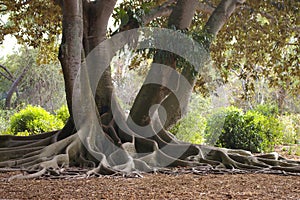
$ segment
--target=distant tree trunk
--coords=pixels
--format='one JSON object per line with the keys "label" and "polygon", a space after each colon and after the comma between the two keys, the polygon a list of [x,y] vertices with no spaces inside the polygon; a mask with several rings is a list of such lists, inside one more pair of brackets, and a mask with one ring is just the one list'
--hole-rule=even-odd
{"label": "distant tree trunk", "polygon": [[24,68],[21,73],[16,80],[15,79],[7,94],[5,101],[5,105],[6,109],[10,109],[11,107],[11,101],[13,94],[17,91],[18,87],[18,86],[21,82],[30,68],[31,66],[31,64],[30,64],[25,67]]}
{"label": "distant tree trunk", "polygon": [[284,86],[280,86],[278,91],[277,94],[278,109],[280,114],[284,113],[284,107],[285,99],[287,95],[286,88],[285,90]]}

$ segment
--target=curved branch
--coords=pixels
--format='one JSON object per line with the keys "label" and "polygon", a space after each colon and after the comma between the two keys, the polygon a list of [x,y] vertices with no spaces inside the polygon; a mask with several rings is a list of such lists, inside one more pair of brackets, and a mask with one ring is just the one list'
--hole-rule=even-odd
{"label": "curved branch", "polygon": [[156,18],[161,17],[165,17],[169,16],[172,12],[173,11],[173,7],[169,7],[163,8],[158,7],[158,8],[153,9],[150,13],[144,16],[143,16],[142,20],[142,24],[149,24],[150,22]]}
{"label": "curved branch", "polygon": [[196,7],[196,11],[201,12],[207,14],[212,14],[215,9],[215,8],[207,4],[203,3],[200,3],[200,1]]}
{"label": "curved branch", "polygon": [[13,82],[14,80],[5,74],[1,72],[0,71],[0,76],[2,76],[8,80]]}
{"label": "curved branch", "polygon": [[[175,0],[171,0],[167,2],[160,6],[153,8],[147,15],[143,16],[142,20],[142,24],[147,24],[151,22],[153,20],[158,17],[169,17],[172,12],[174,7],[171,5],[176,2]],[[215,9],[215,8],[207,4],[199,2],[196,7],[196,11],[199,12],[201,12],[207,14],[212,14]]]}
{"label": "curved branch", "polygon": [[[218,6],[214,11],[207,22],[204,28],[204,30],[208,35],[212,36],[212,38],[216,37],[216,36],[225,23],[227,22],[229,18],[233,13],[236,9],[238,7],[244,3],[245,3],[246,0],[222,0]],[[210,44],[208,44],[206,45],[210,46],[211,41],[206,41]]]}
{"label": "curved branch", "polygon": [[7,68],[8,67],[4,67],[6,66],[0,64],[0,68],[1,68],[9,75],[10,79],[14,79],[14,77],[13,76]]}
{"label": "curved branch", "polygon": [[9,109],[11,105],[11,99],[13,94],[17,89],[18,86],[24,77],[25,75],[28,71],[31,65],[32,64],[28,64],[23,70],[22,72],[19,76],[13,83],[11,87],[8,92],[5,103],[5,107]]}

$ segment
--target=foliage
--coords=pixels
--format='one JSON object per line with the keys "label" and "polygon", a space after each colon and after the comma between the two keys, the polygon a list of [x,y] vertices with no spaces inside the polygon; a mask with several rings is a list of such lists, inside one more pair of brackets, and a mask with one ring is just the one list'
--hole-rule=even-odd
{"label": "foliage", "polygon": [[190,113],[181,119],[170,131],[175,134],[178,139],[187,142],[195,143],[196,144],[200,144],[204,142],[204,132],[206,125],[206,118],[202,117],[198,112],[190,112]]}
{"label": "foliage", "polygon": [[4,117],[0,116],[0,135],[1,135],[3,131],[4,133],[4,129],[5,130],[8,128],[7,123],[7,121]]}
{"label": "foliage", "polygon": [[269,85],[273,87],[278,86],[295,94],[299,94],[299,79],[300,75],[299,60],[299,39],[297,23],[298,19],[300,5],[300,1],[275,1],[263,0],[258,2],[254,1],[247,1],[247,3],[243,8],[230,18],[229,24],[221,31],[218,38],[212,48],[212,56],[222,72],[226,80],[233,71],[238,78],[245,81],[245,97],[251,94],[246,92],[254,89],[254,84],[258,79],[265,78],[269,80]]}
{"label": "foliage", "polygon": [[56,118],[61,120],[62,122],[66,123],[68,119],[70,116],[69,111],[67,105],[65,105],[61,106],[58,110],[55,111],[56,117]]}
{"label": "foliage", "polygon": [[6,134],[10,134],[9,127],[9,121],[11,116],[15,113],[19,111],[23,106],[24,105],[18,105],[20,106],[14,109],[6,110],[5,110],[1,108],[0,109],[0,135]]}
{"label": "foliage", "polygon": [[279,113],[279,111],[278,106],[275,104],[268,103],[264,104],[260,104],[255,107],[254,110],[255,111],[265,116],[269,117],[274,116],[272,117],[277,117]]}
{"label": "foliage", "polygon": [[[35,62],[31,62],[30,70],[26,73],[20,84],[18,86],[17,95],[13,96],[12,104],[14,108],[21,103],[36,105],[42,105],[48,110],[52,111],[58,108],[65,103],[64,81],[60,66],[59,65],[58,60],[52,61],[47,64],[39,64]],[[13,76],[13,81],[18,77],[22,70],[28,63],[26,62],[28,59],[32,60],[36,60],[38,56],[38,51],[32,49],[24,48],[24,47],[20,49],[19,53],[15,53],[7,56],[6,58],[0,59],[0,64],[4,65],[10,72]],[[4,103],[7,93],[13,83],[12,81],[0,76],[1,85],[0,86],[0,97],[2,96],[1,104]]]}
{"label": "foliage", "polygon": [[26,45],[39,49],[40,53],[38,57],[39,63],[47,63],[49,60],[56,59],[58,50],[58,37],[61,32],[61,11],[58,5],[53,4],[54,1],[44,1],[40,0],[34,1],[18,1],[2,0],[0,7],[0,16],[6,16],[7,20],[0,21],[0,42],[3,42],[4,36],[9,34],[17,38],[19,44]]}
{"label": "foliage", "polygon": [[[300,59],[299,55],[299,28],[297,26],[300,2],[291,0],[285,1],[273,0],[262,0],[258,2],[254,1],[247,1],[230,19],[224,28],[220,31],[219,36],[216,40],[211,49],[212,58],[218,67],[225,81],[228,81],[232,75],[243,81],[243,93],[241,98],[246,99],[253,95],[254,84],[264,78],[268,80],[266,84],[274,88],[281,88],[293,94],[299,94],[299,89],[300,72],[299,63]],[[38,57],[56,57],[59,37],[61,33],[61,11],[58,5],[54,3],[59,1],[16,1],[2,0],[0,7],[1,11],[0,16],[6,16],[9,20],[4,20],[0,25],[0,41],[4,40],[4,36],[10,34],[16,37],[19,43],[42,49],[42,53],[38,53]],[[116,26],[120,25],[120,30],[124,30],[132,23],[137,21],[141,27],[144,25],[140,23],[142,17],[149,14],[167,2],[166,0],[143,0],[139,1],[123,0],[116,7],[112,16]],[[202,11],[200,14],[195,15],[193,22],[188,30],[188,35],[198,36],[202,34],[201,31],[203,26],[207,20],[209,15]],[[167,27],[167,17],[163,16],[152,20],[148,26],[163,27]],[[214,9],[219,2],[219,0],[200,1]],[[200,78],[198,86],[202,87],[205,81]],[[43,58],[41,64],[50,61]],[[172,7],[172,4],[166,7]]]}
{"label": "foliage", "polygon": [[193,93],[192,95],[190,103],[188,112],[175,126],[171,128],[170,132],[174,134],[179,139],[186,142],[192,142],[190,143],[200,144],[204,142],[204,131],[207,123],[206,116],[209,109],[210,111],[211,104],[210,100],[207,98],[202,97],[201,95]]}
{"label": "foliage", "polygon": [[279,116],[279,119],[283,125],[284,128],[283,141],[284,144],[295,144],[300,143],[300,114],[289,114],[285,115]]}
{"label": "foliage", "polygon": [[11,132],[15,134],[15,135],[19,132],[28,132],[31,134],[35,134],[44,132],[51,131],[62,128],[64,124],[60,119],[55,118],[55,116],[51,114],[42,108],[29,105],[24,109],[20,110],[19,112],[14,114],[11,118],[10,122],[10,126]]}
{"label": "foliage", "polygon": [[255,111],[249,111],[245,113],[242,110],[235,107],[229,107],[227,108],[223,108],[210,115],[208,119],[206,130],[205,129],[206,141],[207,143],[222,147],[228,148],[239,149],[243,149],[255,152],[269,151],[273,149],[275,144],[281,143],[282,133],[282,127],[278,120],[274,117],[268,117],[261,114]]}

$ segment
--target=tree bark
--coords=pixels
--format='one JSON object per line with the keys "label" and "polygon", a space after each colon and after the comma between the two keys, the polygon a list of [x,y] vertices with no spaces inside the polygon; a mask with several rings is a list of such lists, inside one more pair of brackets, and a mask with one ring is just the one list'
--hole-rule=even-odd
{"label": "tree bark", "polygon": [[69,110],[71,117],[72,115],[72,103],[73,87],[76,76],[81,65],[81,52],[82,48],[83,26],[82,4],[82,0],[62,0],[60,3],[63,13],[63,22],[62,20],[63,33],[62,42],[59,51],[59,59],[61,63],[64,77],[65,85],[66,97]]}
{"label": "tree bark", "polygon": [[19,84],[21,83],[22,79],[23,79],[30,68],[31,66],[31,64],[29,64],[25,67],[24,68],[21,73],[18,77],[13,83],[8,92],[5,100],[5,105],[6,109],[10,109],[11,105],[11,100],[14,93],[17,89]]}
{"label": "tree bark", "polygon": [[[170,93],[170,90],[160,85],[152,84],[148,84],[142,86],[135,100],[130,113],[130,117],[128,121],[128,126],[133,129],[132,122],[140,126],[145,126],[151,123],[151,116],[149,116],[149,111],[151,107],[156,104],[160,104],[165,97]],[[174,27],[179,30],[187,29],[190,25],[192,21],[194,14],[196,10],[197,0],[179,0],[177,3],[170,16],[168,24],[168,27]],[[171,67],[175,69],[176,67],[176,55],[167,52],[159,51],[157,52],[154,58],[154,63],[160,63]],[[152,77],[160,77],[162,83],[169,80],[169,75],[164,73],[163,71],[159,71],[153,68],[152,66],[147,76],[146,80]]]}
{"label": "tree bark", "polygon": [[62,35],[62,41],[59,50],[59,54],[58,58],[61,64],[63,72],[64,78],[66,97],[69,112],[70,116],[66,124],[62,130],[56,135],[55,140],[59,141],[64,139],[68,137],[76,132],[76,130],[73,119],[72,104],[73,88],[77,74],[80,68],[81,64],[82,41],[83,35],[83,17],[82,10],[83,6],[82,4],[82,0],[62,0],[58,2],[62,9],[63,14],[62,27],[63,32]]}
{"label": "tree bark", "polygon": [[[152,9],[147,15],[143,16],[142,20],[142,24],[146,25],[150,23],[150,22],[158,17],[169,17],[172,13],[174,8],[175,7],[171,5],[175,2],[176,2],[175,0],[171,0],[159,6]],[[211,13],[215,10],[214,9],[212,6],[208,5],[205,3],[198,2],[196,6],[196,10],[199,12],[207,14],[213,14]]]}
{"label": "tree bark", "polygon": [[[205,26],[203,31],[207,36],[207,40],[203,41],[204,47],[208,52],[213,38],[215,38],[220,30],[239,5],[245,2],[245,0],[222,0],[210,17]],[[168,129],[176,123],[185,113],[188,105],[189,99],[192,93],[192,88],[186,93],[181,100],[177,100],[176,96],[172,93],[162,102],[162,107],[164,107],[167,112],[167,120],[163,128]],[[188,64],[187,67],[183,70],[182,74],[191,85],[194,86],[198,74],[192,75],[193,68],[192,70]],[[199,63],[200,67],[204,67],[207,62],[209,58],[201,60],[204,62]]]}
{"label": "tree bark", "polygon": [[[106,35],[109,17],[110,17],[116,3],[116,0],[101,0],[103,1],[89,2],[85,2],[84,7],[84,36],[83,40],[84,44],[84,51],[86,56],[98,46],[102,42],[106,39]],[[109,66],[104,72],[102,76],[99,81],[98,85],[96,89],[95,99],[97,106],[98,111],[101,115],[107,112],[109,116],[106,120],[102,119],[102,123],[106,124],[110,122],[112,118],[111,109],[111,100],[113,92],[113,87],[111,75],[111,69]],[[93,62],[97,65],[97,63],[101,63],[101,56],[96,56],[98,52],[92,52],[96,54],[94,54]],[[96,67],[102,67],[104,66],[93,66]]]}

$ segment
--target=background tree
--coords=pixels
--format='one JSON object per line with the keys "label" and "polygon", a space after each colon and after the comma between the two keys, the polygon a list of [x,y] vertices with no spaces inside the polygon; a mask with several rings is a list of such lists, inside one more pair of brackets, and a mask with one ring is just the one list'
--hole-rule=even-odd
{"label": "background tree", "polygon": [[[201,166],[246,169],[269,169],[299,172],[299,162],[289,161],[272,154],[257,156],[252,156],[249,152],[238,150],[221,149],[202,145],[193,145],[176,140],[170,133],[163,129],[156,134],[146,137],[132,125],[132,121],[127,122],[114,96],[110,67],[104,71],[95,90],[96,111],[99,115],[95,116],[88,107],[72,107],[72,101],[86,101],[90,94],[77,96],[75,99],[71,97],[81,92],[88,92],[89,88],[84,89],[79,85],[74,86],[81,64],[90,53],[95,53],[93,63],[94,70],[101,61],[101,51],[92,51],[106,38],[108,21],[115,8],[116,1],[106,0],[97,1],[73,0],[56,1],[62,11],[62,40],[59,52],[59,57],[63,70],[67,101],[71,116],[64,129],[55,133],[47,133],[26,138],[3,136],[0,143],[0,167],[23,167],[34,170],[38,169],[37,173],[26,176],[31,177],[38,176],[52,169],[57,169],[61,166],[91,166],[92,168],[88,173],[95,173],[110,174],[118,172],[129,173],[136,171],[152,171],[163,167],[186,166]],[[206,23],[199,27],[201,31],[193,37],[203,45],[203,51],[209,52],[211,44],[213,40],[235,10],[245,2],[244,0],[221,0],[215,8],[208,4],[204,4],[195,0],[162,1],[158,6],[145,1],[136,2],[133,16],[138,23],[132,23],[129,11],[122,14],[121,23],[123,28],[150,23],[152,19],[150,15],[155,17],[168,15],[167,26],[175,30],[184,32],[190,27],[196,10],[204,10],[204,13],[209,13],[206,8],[210,7],[211,14]],[[168,114],[167,127],[175,123],[185,111],[192,89],[187,90],[179,101],[184,103],[181,111],[179,103],[174,94],[162,87],[150,86],[152,93],[147,93],[147,97],[141,94],[150,87],[142,87],[135,101],[130,114],[135,123],[150,127],[149,131],[155,133],[155,126],[159,121],[152,121],[146,108],[158,103],[165,107]],[[191,85],[195,84],[198,75],[190,64],[183,62],[175,55],[163,52],[155,51],[154,58],[172,66],[177,69],[180,65],[182,74]],[[29,7],[39,5],[28,1],[16,1],[15,6],[30,11]],[[85,112],[90,113],[78,126],[74,126],[74,116]],[[1,4],[4,10],[14,12],[15,8],[10,7],[11,3],[3,1]],[[198,55],[203,57],[199,66],[204,66],[209,59],[209,55]],[[51,2],[47,2],[45,9],[58,9],[58,7],[52,7]],[[29,12],[29,19],[34,21],[35,12]],[[148,12],[135,16],[139,10],[146,10],[150,8]],[[84,71],[80,71],[82,80],[87,81],[88,76],[84,76]],[[19,11],[15,11],[11,19],[17,19]],[[162,20],[156,24],[163,27],[166,23]],[[55,24],[47,28],[51,30],[57,30]],[[112,104],[117,110],[117,114],[112,112]],[[23,27],[18,23],[12,23],[18,27]],[[159,16],[154,12],[162,12]],[[40,44],[46,40],[39,40]],[[47,32],[50,37],[52,32]]]}
{"label": "background tree", "polygon": [[38,58],[38,51],[34,49],[22,48],[17,52],[0,59],[1,66],[0,75],[1,84],[0,91],[2,97],[1,108],[10,109],[22,107],[22,104],[41,105],[46,109],[50,111],[53,111],[57,109],[65,103],[65,98],[61,98],[64,97],[63,78],[58,60],[48,61],[47,65],[36,62]]}

